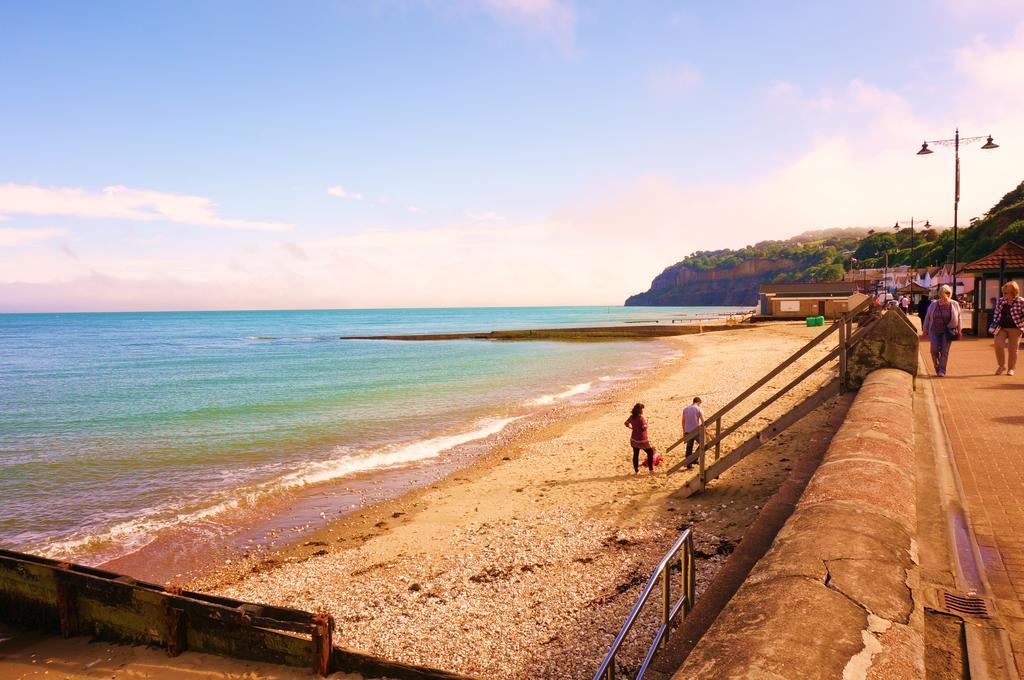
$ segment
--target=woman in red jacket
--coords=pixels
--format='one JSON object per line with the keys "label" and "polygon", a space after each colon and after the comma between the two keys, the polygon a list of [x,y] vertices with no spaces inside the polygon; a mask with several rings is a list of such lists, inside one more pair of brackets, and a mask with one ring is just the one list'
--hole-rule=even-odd
{"label": "woman in red jacket", "polygon": [[644,450],[647,455],[647,465],[652,475],[654,471],[654,449],[649,440],[647,422],[643,415],[644,404],[638,402],[632,409],[630,417],[625,421],[624,425],[631,429],[630,445],[633,451],[633,465],[635,475],[639,470],[639,451]]}

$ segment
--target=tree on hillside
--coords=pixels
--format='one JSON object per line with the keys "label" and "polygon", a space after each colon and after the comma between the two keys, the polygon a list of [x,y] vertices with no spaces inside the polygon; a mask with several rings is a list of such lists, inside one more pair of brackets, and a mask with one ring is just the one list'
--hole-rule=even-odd
{"label": "tree on hillside", "polygon": [[862,240],[860,244],[855,251],[854,255],[858,260],[879,257],[886,251],[897,247],[897,241],[894,235],[887,233],[876,233]]}
{"label": "tree on hillside", "polygon": [[991,215],[1018,203],[1024,202],[1024,180],[1018,186],[1006,194],[990,209],[986,215]]}

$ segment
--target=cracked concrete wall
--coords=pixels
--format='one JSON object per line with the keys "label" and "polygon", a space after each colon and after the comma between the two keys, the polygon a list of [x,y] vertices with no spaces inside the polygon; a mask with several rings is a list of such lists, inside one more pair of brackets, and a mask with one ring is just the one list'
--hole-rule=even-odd
{"label": "cracked concrete wall", "polygon": [[919,575],[914,534],[916,523],[911,373],[887,367],[870,373],[793,514],[769,549],[673,678],[841,678],[848,680],[924,677],[923,608],[913,598]]}

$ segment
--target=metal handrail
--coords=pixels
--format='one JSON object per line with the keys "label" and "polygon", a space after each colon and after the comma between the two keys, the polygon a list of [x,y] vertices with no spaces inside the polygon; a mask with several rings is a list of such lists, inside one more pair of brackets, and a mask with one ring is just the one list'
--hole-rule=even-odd
{"label": "metal handrail", "polygon": [[[740,427],[831,361],[839,358],[840,386],[845,385],[847,369],[847,351],[863,337],[864,326],[856,333],[851,332],[854,317],[870,308],[872,300],[868,298],[845,313],[826,329],[708,418],[696,429],[686,434],[667,448],[669,452],[692,439],[697,439],[701,445],[694,454],[686,457],[667,470],[668,475],[685,466],[699,463],[698,482],[701,490],[709,480],[705,477],[706,461],[705,456],[706,446],[714,445],[715,462],[721,457],[721,444],[726,437],[738,431]],[[839,336],[837,346],[826,354],[796,378],[727,427],[723,427],[723,417],[733,410],[771,380],[837,331]],[[714,436],[708,440],[705,429],[713,424],[715,428]]]}
{"label": "metal handrail", "polygon": [[[684,617],[692,610],[695,598],[695,587],[696,573],[692,530],[688,527],[679,537],[658,564],[595,675],[593,680],[614,680],[616,655],[624,640],[661,579],[662,623],[634,679],[641,680],[651,663],[657,651],[669,637],[672,624],[682,610]],[[673,604],[671,589],[671,565],[678,561],[682,581],[682,595]]]}
{"label": "metal handrail", "polygon": [[[702,490],[709,474],[713,479],[732,463],[725,459],[720,463],[722,441],[759,413],[830,362],[839,359],[839,377],[797,406],[789,416],[799,418],[825,399],[840,392],[847,381],[847,352],[862,339],[872,323],[853,333],[853,319],[871,306],[872,299],[868,298],[844,314],[835,322],[710,417],[696,429],[688,433],[668,447],[668,452],[694,438],[700,443],[698,451],[680,461],[667,472],[671,473],[688,464],[696,463],[700,466],[696,480]],[[663,604],[662,623],[634,679],[639,680],[644,676],[658,650],[669,637],[671,627],[681,610],[686,614],[692,609],[695,597],[695,563],[691,530],[687,528],[659,563],[597,672],[593,680],[615,680],[615,656],[661,578]],[[838,330],[838,344],[796,378],[734,423],[723,429],[722,418],[755,392]],[[683,595],[673,604],[671,600],[671,567],[677,556],[682,576]],[[710,471],[706,469],[706,447],[714,443],[715,461]],[[713,423],[715,427],[714,437],[708,442],[706,430]],[[728,455],[745,456],[748,452],[734,451]],[[741,449],[752,442],[742,444]]]}

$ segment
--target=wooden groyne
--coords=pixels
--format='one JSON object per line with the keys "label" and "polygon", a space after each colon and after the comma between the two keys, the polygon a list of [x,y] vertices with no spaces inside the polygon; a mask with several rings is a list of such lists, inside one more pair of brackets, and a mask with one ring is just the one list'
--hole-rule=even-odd
{"label": "wooden groyne", "polygon": [[68,638],[79,634],[120,643],[153,645],[165,648],[170,656],[176,656],[187,650],[245,660],[308,668],[322,676],[337,671],[360,674],[368,678],[386,677],[413,680],[453,680],[463,677],[451,673],[384,660],[372,655],[332,645],[335,623],[331,615],[260,604],[159,586],[116,573],[0,549],[0,621],[18,627],[54,632]]}
{"label": "wooden groyne", "polygon": [[635,339],[645,339],[703,333],[708,332],[729,330],[751,326],[735,322],[722,324],[704,324],[700,323],[615,326],[510,330],[499,330],[484,332],[350,336],[340,336],[342,340],[442,341],[447,340],[465,340],[520,341],[543,340],[572,341],[605,341]]}

